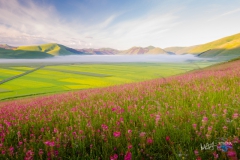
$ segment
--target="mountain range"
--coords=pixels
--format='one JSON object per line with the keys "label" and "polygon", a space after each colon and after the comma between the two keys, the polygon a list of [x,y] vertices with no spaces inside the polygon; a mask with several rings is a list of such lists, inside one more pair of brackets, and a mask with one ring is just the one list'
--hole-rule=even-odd
{"label": "mountain range", "polygon": [[84,49],[76,49],[70,48],[60,44],[55,43],[41,44],[43,45],[25,46],[14,47],[6,44],[0,44],[0,58],[27,58],[31,59],[38,58],[48,58],[56,56],[75,55],[116,55],[120,54],[127,55],[152,54],[175,54],[179,55],[184,54],[193,54],[200,57],[206,57],[229,56],[240,56],[240,33],[234,35],[222,38],[215,41],[204,44],[194,46],[184,47],[170,47],[162,49],[162,48],[151,46],[145,47],[133,47],[127,50],[118,50],[110,48],[106,48],[94,49],[90,48]]}

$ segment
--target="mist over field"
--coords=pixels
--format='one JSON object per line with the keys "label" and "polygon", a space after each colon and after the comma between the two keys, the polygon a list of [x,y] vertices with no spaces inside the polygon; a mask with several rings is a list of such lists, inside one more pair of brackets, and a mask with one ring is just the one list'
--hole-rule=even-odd
{"label": "mist over field", "polygon": [[87,55],[81,56],[71,55],[69,56],[57,56],[52,58],[42,59],[0,59],[0,63],[50,63],[76,63],[80,62],[85,63],[110,63],[115,62],[113,63],[130,62],[181,62],[195,60],[206,60],[210,58],[199,58],[193,55]]}

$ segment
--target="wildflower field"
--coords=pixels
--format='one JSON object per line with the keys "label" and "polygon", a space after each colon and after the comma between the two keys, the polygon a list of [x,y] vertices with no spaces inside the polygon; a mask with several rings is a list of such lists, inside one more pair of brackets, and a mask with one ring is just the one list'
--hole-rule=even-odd
{"label": "wildflower field", "polygon": [[0,159],[76,159],[127,160],[152,159],[156,160],[191,159],[205,160],[212,159],[223,159],[238,160],[240,157],[240,120],[239,116],[240,108],[240,60],[226,63],[187,73],[166,78],[162,78],[140,82],[121,85],[104,88],[84,90],[80,91],[54,95],[23,99],[0,103]]}

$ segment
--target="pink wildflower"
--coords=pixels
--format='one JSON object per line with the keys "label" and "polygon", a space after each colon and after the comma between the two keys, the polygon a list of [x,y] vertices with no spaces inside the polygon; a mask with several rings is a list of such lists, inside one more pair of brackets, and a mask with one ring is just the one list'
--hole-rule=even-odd
{"label": "pink wildflower", "polygon": [[46,141],[45,143],[46,145],[51,147],[55,146],[55,142],[54,141],[50,142],[52,141]]}
{"label": "pink wildflower", "polygon": [[228,151],[227,156],[230,157],[235,157],[236,156],[236,152],[234,151]]}
{"label": "pink wildflower", "polygon": [[212,131],[212,126],[209,126],[208,129],[208,131]]}
{"label": "pink wildflower", "polygon": [[114,138],[115,137],[120,137],[121,133],[122,132],[117,132],[119,131],[113,133]]}
{"label": "pink wildflower", "polygon": [[42,149],[39,149],[39,153],[38,151],[39,156],[42,156],[44,152],[43,151]]}
{"label": "pink wildflower", "polygon": [[132,147],[132,145],[130,145],[129,144],[128,149],[131,149]]}
{"label": "pink wildflower", "polygon": [[194,152],[196,156],[199,154],[198,150],[195,150]]}
{"label": "pink wildflower", "polygon": [[196,129],[197,125],[198,124],[192,124],[193,128]]}
{"label": "pink wildflower", "polygon": [[33,160],[34,152],[31,150],[29,150],[28,152],[27,150],[24,160]]}
{"label": "pink wildflower", "polygon": [[156,115],[156,119],[155,120],[157,124],[160,119],[160,115]]}
{"label": "pink wildflower", "polygon": [[139,136],[142,137],[143,137],[147,134],[145,132],[141,132]]}
{"label": "pink wildflower", "polygon": [[153,143],[153,139],[151,138],[147,138],[147,142],[148,144],[152,144]]}
{"label": "pink wildflower", "polygon": [[203,123],[207,123],[208,119],[205,115],[202,120]]}
{"label": "pink wildflower", "polygon": [[213,154],[214,158],[217,159],[219,157],[217,153],[216,154],[216,150]]}
{"label": "pink wildflower", "polygon": [[11,156],[14,152],[14,147],[11,146],[9,149],[10,154]]}
{"label": "pink wildflower", "polygon": [[54,129],[54,133],[57,133],[58,131],[55,127]]}
{"label": "pink wildflower", "polygon": [[196,160],[202,160],[201,157],[198,156]]}
{"label": "pink wildflower", "polygon": [[120,121],[121,122],[122,122],[123,124],[124,120],[121,116]]}
{"label": "pink wildflower", "polygon": [[124,160],[131,160],[132,159],[132,155],[131,152],[127,152],[124,158]]}
{"label": "pink wildflower", "polygon": [[170,141],[170,137],[168,136],[166,136],[166,141]]}
{"label": "pink wildflower", "polygon": [[234,113],[232,116],[233,119],[237,119],[239,115],[238,113]]}
{"label": "pink wildflower", "polygon": [[132,134],[132,130],[128,130],[129,135],[131,132]]}
{"label": "pink wildflower", "polygon": [[117,160],[118,159],[118,155],[117,154],[113,154],[115,155],[110,156],[110,160]]}
{"label": "pink wildflower", "polygon": [[229,128],[227,126],[223,126],[223,130],[227,130]]}
{"label": "pink wildflower", "polygon": [[105,132],[106,131],[108,130],[108,126],[104,124],[102,124],[102,128]]}

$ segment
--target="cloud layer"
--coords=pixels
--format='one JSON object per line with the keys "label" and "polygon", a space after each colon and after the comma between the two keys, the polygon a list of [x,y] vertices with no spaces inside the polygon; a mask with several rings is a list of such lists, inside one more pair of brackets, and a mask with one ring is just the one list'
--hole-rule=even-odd
{"label": "cloud layer", "polygon": [[[16,46],[21,45],[26,45],[39,44],[53,42],[63,44],[75,48],[87,48],[91,47],[95,48],[106,47],[110,47],[118,49],[126,49],[133,46],[144,46],[152,45],[162,47],[181,45],[187,46],[204,42],[239,32],[240,24],[236,19],[240,19],[239,8],[234,7],[240,3],[234,0],[231,5],[222,4],[217,6],[214,4],[208,4],[202,0],[203,4],[195,4],[190,0],[183,4],[179,5],[180,1],[171,2],[166,0],[162,1],[150,0],[138,0],[131,4],[123,1],[123,6],[117,7],[120,4],[115,4],[112,10],[107,6],[112,4],[107,0],[91,1],[80,3],[72,0],[63,5],[71,4],[72,9],[64,10],[60,9],[55,3],[48,3],[48,1],[43,1],[46,3],[40,3],[33,0],[0,0],[0,44],[5,43]],[[105,5],[105,8],[100,8]]]}

